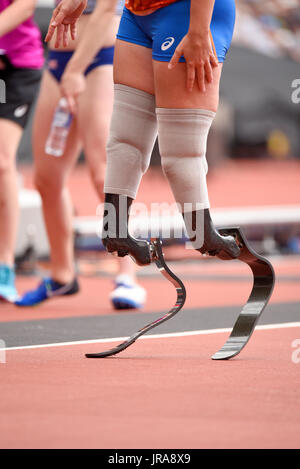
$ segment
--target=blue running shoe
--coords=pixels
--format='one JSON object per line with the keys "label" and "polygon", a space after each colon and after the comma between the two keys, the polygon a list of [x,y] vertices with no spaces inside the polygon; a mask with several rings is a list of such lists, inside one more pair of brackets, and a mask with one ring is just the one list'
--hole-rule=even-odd
{"label": "blue running shoe", "polygon": [[14,302],[18,298],[18,294],[15,285],[15,274],[14,269],[6,265],[2,264],[0,264],[0,301]]}
{"label": "blue running shoe", "polygon": [[36,289],[28,292],[23,295],[23,297],[15,301],[15,305],[21,307],[29,307],[38,305],[41,303],[54,297],[71,295],[75,294],[79,292],[79,285],[77,279],[67,284],[62,284],[53,280],[50,278],[45,278],[39,285]]}
{"label": "blue running shoe", "polygon": [[133,283],[131,279],[126,275],[122,274],[117,277],[115,283],[115,288],[111,294],[110,293],[110,298],[114,307],[116,310],[135,309],[139,309],[143,307],[145,303],[147,294],[145,289],[137,284]]}

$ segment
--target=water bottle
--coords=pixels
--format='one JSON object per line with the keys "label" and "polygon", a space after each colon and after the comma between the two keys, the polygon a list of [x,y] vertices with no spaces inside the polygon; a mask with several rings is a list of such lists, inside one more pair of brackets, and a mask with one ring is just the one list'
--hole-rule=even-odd
{"label": "water bottle", "polygon": [[69,113],[67,100],[65,98],[61,98],[55,112],[49,136],[47,140],[45,148],[45,152],[50,155],[57,157],[61,157],[64,153],[69,132],[73,117],[70,111]]}

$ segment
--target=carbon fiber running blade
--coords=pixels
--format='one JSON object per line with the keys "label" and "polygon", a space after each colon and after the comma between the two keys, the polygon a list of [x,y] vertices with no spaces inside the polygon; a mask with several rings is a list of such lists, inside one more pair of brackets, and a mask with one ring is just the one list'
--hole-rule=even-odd
{"label": "carbon fiber running blade", "polygon": [[227,228],[218,231],[225,236],[233,236],[237,239],[241,246],[240,260],[249,266],[253,274],[253,287],[248,300],[244,306],[238,317],[231,333],[228,339],[222,348],[212,356],[212,360],[227,360],[239,354],[246,345],[254,331],[256,325],[269,301],[273,291],[275,283],[275,275],[274,270],[269,261],[255,252],[249,245],[240,228]]}
{"label": "carbon fiber running blade", "polygon": [[157,238],[157,239],[151,241],[151,246],[154,253],[154,261],[162,274],[169,281],[175,286],[177,293],[177,300],[175,304],[164,316],[141,329],[125,341],[112,349],[102,352],[94,354],[86,354],[86,358],[104,358],[118,354],[130,346],[140,337],[152,329],[160,325],[173,317],[181,310],[185,303],[186,299],[186,292],[185,287],[181,280],[169,269],[164,260],[161,240]]}

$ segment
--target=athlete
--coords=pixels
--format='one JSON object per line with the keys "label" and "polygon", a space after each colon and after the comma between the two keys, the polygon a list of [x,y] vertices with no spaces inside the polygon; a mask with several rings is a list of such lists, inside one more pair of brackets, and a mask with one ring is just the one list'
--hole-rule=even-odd
{"label": "athlete", "polygon": [[[185,221],[187,232],[195,248],[200,252],[226,259],[238,258],[240,250],[234,238],[230,236],[221,236],[215,228],[211,218],[206,176],[208,167],[205,155],[208,134],[218,108],[219,98],[219,87],[223,63],[231,43],[235,20],[235,4],[233,0],[127,0],[118,31],[114,67],[115,96],[113,112],[107,148],[107,166],[104,189],[106,206],[103,241],[109,252],[117,252],[119,256],[131,255],[140,266],[152,262],[148,243],[131,237],[127,230],[129,209],[136,196],[142,177],[149,165],[152,148],[158,131],[162,167]],[[48,32],[48,39],[56,32],[57,42],[66,41],[69,33],[74,34],[78,16],[83,3],[79,0],[63,0],[62,6],[54,12]],[[128,210],[127,215],[116,218],[118,222],[114,227],[115,214],[125,203]]]}
{"label": "athlete", "polygon": [[[73,231],[72,227],[73,209],[67,184],[70,173],[78,159],[82,147],[84,150],[92,181],[100,200],[103,201],[103,186],[106,161],[106,145],[113,104],[113,62],[115,38],[124,3],[107,0],[90,0],[82,5],[82,16],[79,21],[77,34],[68,45],[64,40],[60,45],[55,38],[50,41],[47,68],[44,73],[35,115],[33,134],[33,144],[35,163],[35,182],[43,202],[44,217],[51,249],[51,276],[42,280],[36,289],[28,292],[16,302],[16,306],[32,306],[54,297],[75,294],[80,290],[74,267]],[[135,267],[129,259],[118,259],[118,274],[115,280],[115,287],[110,296],[115,309],[141,308],[146,300],[146,291],[136,282]],[[61,96],[61,89],[67,97],[74,117],[64,154],[60,159],[45,154],[45,145],[49,132],[55,109]]]}
{"label": "athlete", "polygon": [[20,140],[29,115],[30,110],[37,92],[41,77],[41,71],[44,61],[43,50],[40,32],[33,20],[33,14],[37,0],[0,0],[0,151],[0,285],[0,300],[12,302],[18,297],[15,284],[14,257],[18,217],[18,189],[16,165],[16,155]]}

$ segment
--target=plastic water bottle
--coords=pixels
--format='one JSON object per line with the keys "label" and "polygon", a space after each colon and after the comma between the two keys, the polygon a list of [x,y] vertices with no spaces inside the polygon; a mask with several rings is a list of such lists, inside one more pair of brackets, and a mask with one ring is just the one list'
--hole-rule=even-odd
{"label": "plastic water bottle", "polygon": [[49,136],[47,140],[45,148],[45,152],[50,155],[57,157],[61,157],[64,153],[69,132],[73,117],[70,111],[69,113],[67,100],[65,98],[61,98],[55,112]]}

